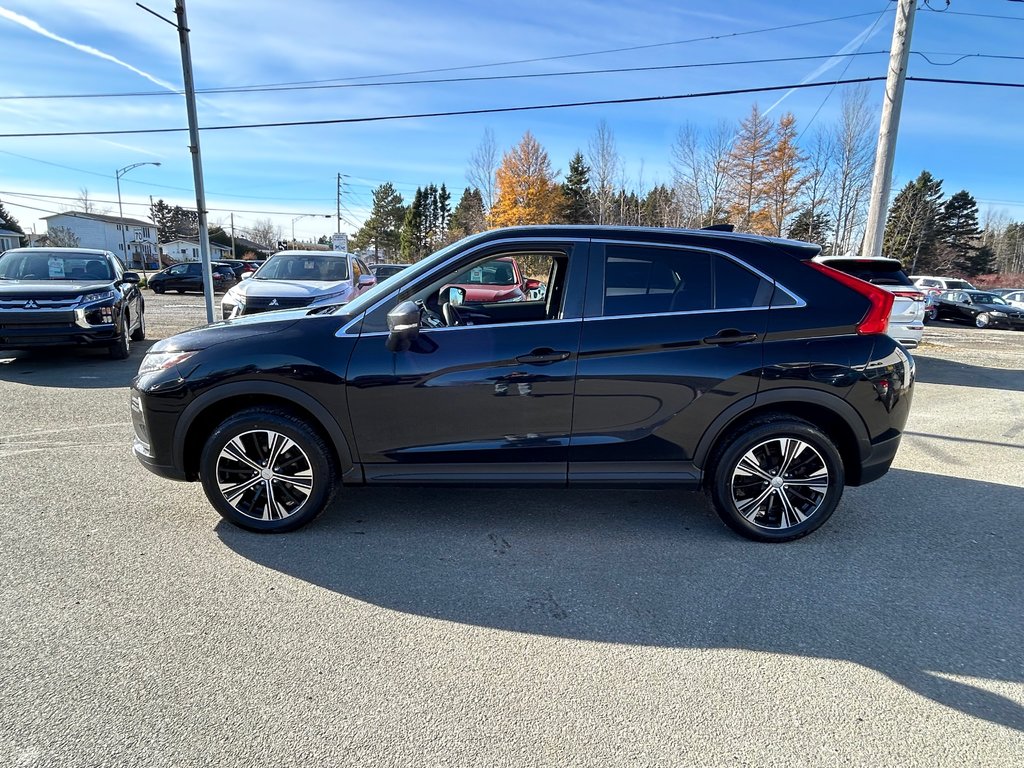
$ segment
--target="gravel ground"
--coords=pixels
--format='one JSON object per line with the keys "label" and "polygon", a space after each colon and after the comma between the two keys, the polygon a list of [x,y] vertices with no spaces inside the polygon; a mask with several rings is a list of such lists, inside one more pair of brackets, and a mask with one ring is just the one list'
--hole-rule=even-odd
{"label": "gravel ground", "polygon": [[[126,387],[145,347],[120,364],[97,352],[76,355],[0,353],[0,543],[4,565],[0,591],[0,766],[310,765],[622,765],[1007,766],[1024,764],[1024,579],[1020,573],[1024,539],[1024,334],[936,324],[916,354],[919,377],[911,420],[893,471],[876,483],[848,491],[830,524],[809,538],[780,547],[752,544],[726,532],[698,495],[667,492],[352,489],[313,526],[289,536],[261,537],[222,524],[197,487],[149,476],[131,457]],[[163,336],[202,321],[201,296],[148,296],[150,336]]]}

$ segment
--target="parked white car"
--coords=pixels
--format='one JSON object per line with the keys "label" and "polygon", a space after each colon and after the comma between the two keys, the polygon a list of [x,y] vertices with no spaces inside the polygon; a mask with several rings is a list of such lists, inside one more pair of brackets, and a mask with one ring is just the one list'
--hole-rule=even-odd
{"label": "parked white car", "polygon": [[893,292],[894,302],[890,317],[888,334],[909,349],[919,346],[923,334],[926,302],[924,292],[916,287],[905,273],[899,260],[885,257],[877,258],[819,256],[814,260]]}
{"label": "parked white car", "polygon": [[246,277],[224,294],[222,302],[222,314],[224,319],[268,311],[347,303],[376,285],[377,281],[370,269],[360,258],[344,252],[291,250],[275,253],[250,277]]}
{"label": "parked white car", "polygon": [[940,292],[950,290],[973,290],[976,288],[969,282],[962,279],[933,276],[910,276],[909,280],[917,287],[923,290],[936,291]]}
{"label": "parked white car", "polygon": [[1012,306],[1017,308],[1024,309],[1024,290],[1018,290],[1002,294],[1002,298]]}

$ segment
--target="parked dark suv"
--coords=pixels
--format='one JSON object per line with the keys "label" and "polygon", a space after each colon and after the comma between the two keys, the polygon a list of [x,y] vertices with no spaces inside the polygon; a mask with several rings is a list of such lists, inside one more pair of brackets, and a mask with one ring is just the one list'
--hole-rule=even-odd
{"label": "parked dark suv", "polygon": [[[886,332],[892,293],[811,260],[820,249],[805,243],[709,231],[549,226],[496,230],[467,238],[404,270],[348,304],[270,313],[219,323],[162,341],[146,356],[130,395],[137,457],[163,477],[201,482],[214,507],[227,519],[250,530],[273,532],[295,529],[317,517],[340,486],[368,484],[705,488],[723,521],[743,536],[778,542],[807,535],[831,516],[846,485],[859,485],[882,477],[893,460],[910,407],[915,362]],[[471,303],[454,278],[503,256],[530,265],[531,275],[548,275],[542,300]]]}

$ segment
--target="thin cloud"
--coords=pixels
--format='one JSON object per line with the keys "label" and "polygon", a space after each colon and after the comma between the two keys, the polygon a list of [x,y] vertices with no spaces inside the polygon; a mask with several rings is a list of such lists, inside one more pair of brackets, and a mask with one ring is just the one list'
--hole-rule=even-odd
{"label": "thin cloud", "polygon": [[58,35],[46,29],[33,20],[0,6],[0,17],[19,25],[33,32],[79,51],[113,63],[130,71],[165,89],[175,92],[180,90],[177,86],[154,76],[112,55],[91,46],[78,43]]}

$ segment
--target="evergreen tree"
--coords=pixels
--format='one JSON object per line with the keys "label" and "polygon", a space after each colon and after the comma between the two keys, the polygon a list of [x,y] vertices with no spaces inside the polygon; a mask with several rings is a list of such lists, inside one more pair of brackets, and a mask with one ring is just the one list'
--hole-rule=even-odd
{"label": "evergreen tree", "polygon": [[158,243],[166,243],[176,239],[174,216],[174,209],[161,198],[151,205],[150,210],[150,218],[154,222],[157,232],[157,239]]}
{"label": "evergreen tree", "polygon": [[976,200],[965,190],[961,190],[947,200],[937,218],[936,234],[940,245],[939,252],[941,262],[950,271],[971,275],[980,274],[975,267],[983,267],[985,260],[975,265],[981,231],[978,222],[978,210]]}
{"label": "evergreen tree", "polygon": [[581,152],[577,151],[569,163],[567,175],[565,181],[561,186],[561,191],[563,199],[560,220],[567,224],[588,224],[593,223],[593,215],[594,203],[592,194],[590,190],[590,168],[586,163]]}
{"label": "evergreen tree", "polygon": [[823,211],[809,207],[803,209],[796,217],[791,224],[787,234],[789,238],[823,245],[827,243],[832,228],[828,214]]}
{"label": "evergreen tree", "polygon": [[449,230],[452,212],[451,209],[451,195],[443,182],[438,190],[437,203],[437,223],[438,235],[435,245],[439,245],[445,241],[448,230]]}
{"label": "evergreen tree", "polygon": [[925,169],[915,180],[904,186],[896,196],[889,210],[883,240],[883,255],[899,259],[910,274],[932,273],[939,269],[937,262],[937,229],[942,197],[941,180],[936,179]]}
{"label": "evergreen tree", "polygon": [[486,230],[486,215],[482,193],[477,187],[465,189],[460,200],[451,216],[448,233],[450,242]]}
{"label": "evergreen tree", "polygon": [[797,135],[795,117],[789,112],[781,117],[775,130],[774,139],[766,160],[766,176],[763,188],[764,207],[754,215],[756,223],[754,229],[775,236],[782,236],[791,217],[799,210],[798,203],[802,192],[809,180],[802,167],[807,157],[800,152],[796,143]]}
{"label": "evergreen tree", "polygon": [[25,245],[27,239],[24,232],[17,219],[7,211],[1,200],[0,203],[0,229],[4,229],[21,234],[20,244]]}
{"label": "evergreen tree", "polygon": [[496,175],[496,200],[489,214],[492,225],[496,227],[552,223],[558,219],[562,203],[560,187],[556,183],[547,153],[528,130],[518,145],[506,152]]}
{"label": "evergreen tree", "polygon": [[425,196],[423,189],[418,187],[412,204],[406,209],[400,233],[400,252],[403,261],[409,262],[417,261],[426,254],[424,231],[424,218]]}
{"label": "evergreen tree", "polygon": [[753,231],[756,213],[764,206],[766,173],[772,146],[772,121],[759,111],[759,106],[755,103],[748,117],[741,121],[740,129],[730,152],[730,176],[735,193],[730,213],[739,231]]}
{"label": "evergreen tree", "polygon": [[673,226],[675,202],[672,191],[666,185],[662,184],[653,187],[645,197],[641,205],[642,224],[646,226],[661,227]]}
{"label": "evergreen tree", "polygon": [[376,259],[392,259],[400,248],[400,233],[405,215],[405,208],[401,194],[397,192],[392,183],[386,182],[376,188],[373,193],[373,203],[370,215],[354,238],[354,246],[360,250],[372,247]]}

